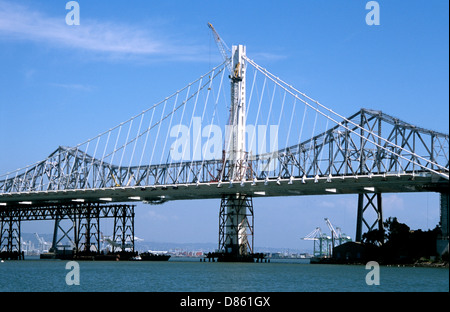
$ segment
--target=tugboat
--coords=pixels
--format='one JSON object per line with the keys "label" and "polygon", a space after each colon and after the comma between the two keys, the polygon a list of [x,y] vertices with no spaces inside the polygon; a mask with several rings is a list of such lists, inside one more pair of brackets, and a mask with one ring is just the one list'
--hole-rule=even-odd
{"label": "tugboat", "polygon": [[142,261],[168,261],[171,256],[162,252],[157,252],[147,251],[149,252],[140,253],[139,255]]}

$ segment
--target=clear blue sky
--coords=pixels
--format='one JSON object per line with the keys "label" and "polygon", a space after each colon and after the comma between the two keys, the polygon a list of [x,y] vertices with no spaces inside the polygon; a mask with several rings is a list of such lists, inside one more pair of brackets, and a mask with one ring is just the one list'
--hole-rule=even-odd
{"label": "clear blue sky", "polygon": [[[166,97],[218,64],[221,58],[206,23],[211,21],[227,44],[246,44],[249,57],[289,83],[344,116],[349,116],[363,107],[379,110],[418,126],[449,133],[449,1],[423,1],[380,0],[380,26],[368,26],[365,22],[367,0],[337,1],[118,1],[80,0],[80,26],[69,26],[64,22],[67,12],[64,0],[0,0],[0,174],[42,160],[60,145],[73,146],[121,122]],[[309,249],[311,244],[298,240],[318,226],[326,229],[323,218],[327,217],[354,238],[357,201],[356,196],[297,197],[255,200],[255,246]],[[201,201],[170,202],[160,206],[138,205],[135,235],[146,239],[163,242],[217,242],[219,200]],[[434,228],[439,218],[438,195],[430,194],[393,194],[384,196],[384,217],[395,216],[413,228]],[[24,224],[22,231],[51,232],[51,224]]]}

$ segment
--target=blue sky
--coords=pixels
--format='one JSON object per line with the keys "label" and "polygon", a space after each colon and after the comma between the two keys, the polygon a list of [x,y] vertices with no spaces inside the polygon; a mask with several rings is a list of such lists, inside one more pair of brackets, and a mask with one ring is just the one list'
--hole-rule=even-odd
{"label": "blue sky", "polygon": [[[42,160],[60,145],[72,146],[116,125],[171,94],[222,61],[206,23],[211,22],[228,45],[246,44],[248,56],[262,66],[341,115],[349,116],[363,107],[379,110],[413,124],[445,133],[449,133],[449,64],[448,1],[380,1],[380,26],[368,26],[365,22],[367,1],[104,1],[80,0],[80,26],[68,26],[65,22],[67,1],[30,0],[0,2],[0,174]],[[298,240],[318,226],[325,230],[325,216],[354,238],[357,196],[337,196],[255,199],[255,245],[289,248],[309,248],[311,244]],[[219,200],[170,202],[160,206],[139,205],[137,209],[136,235],[149,240],[164,242],[216,242],[218,235],[218,220]],[[433,228],[439,220],[438,194],[385,194],[384,199],[384,217],[395,216],[413,228]],[[30,224],[23,224],[23,231],[51,232],[51,224]]]}

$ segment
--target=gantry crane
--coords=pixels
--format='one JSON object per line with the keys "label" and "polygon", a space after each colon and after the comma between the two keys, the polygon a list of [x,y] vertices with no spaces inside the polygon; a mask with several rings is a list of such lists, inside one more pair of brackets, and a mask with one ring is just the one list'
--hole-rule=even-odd
{"label": "gantry crane", "polygon": [[47,252],[48,250],[48,248],[46,248],[52,244],[47,242],[43,239],[43,238],[38,235],[38,233],[34,233],[39,243],[39,251],[42,252]]}
{"label": "gantry crane", "polygon": [[325,221],[330,230],[332,237],[332,247],[334,247],[340,245],[345,242],[350,241],[351,241],[351,238],[344,233],[342,233],[341,229],[338,227],[336,227],[336,231],[331,223],[331,222],[328,218],[324,218]]}
{"label": "gantry crane", "polygon": [[304,240],[310,240],[314,241],[313,253],[314,257],[326,257],[331,256],[331,249],[345,242],[351,241],[351,238],[341,231],[339,227],[334,228],[331,222],[328,218],[324,218],[325,221],[331,233],[331,237],[326,234],[322,232],[320,227],[316,227],[316,229],[301,239]]}
{"label": "gantry crane", "polygon": [[320,227],[316,227],[316,229],[303,238],[300,239],[305,240],[312,240],[314,241],[313,254],[314,257],[324,257],[328,256],[328,242],[329,242],[331,238],[322,232]]}
{"label": "gantry crane", "polygon": [[349,236],[342,232],[341,228],[337,227],[336,226],[336,231],[338,235],[339,245],[344,243],[347,242],[352,241],[350,236]]}
{"label": "gantry crane", "polygon": [[327,225],[330,230],[331,234],[332,248],[334,248],[336,243],[336,239],[338,238],[338,235],[336,231],[328,218],[324,218],[325,221]]}

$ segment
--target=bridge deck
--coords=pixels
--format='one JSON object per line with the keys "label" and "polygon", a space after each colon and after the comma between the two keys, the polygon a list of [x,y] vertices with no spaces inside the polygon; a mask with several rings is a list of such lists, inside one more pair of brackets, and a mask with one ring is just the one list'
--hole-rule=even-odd
{"label": "bridge deck", "polygon": [[82,202],[125,202],[142,201],[156,204],[171,200],[205,199],[220,198],[225,194],[242,193],[258,197],[294,196],[336,194],[381,193],[428,192],[440,192],[447,191],[449,182],[441,177],[432,173],[426,173],[416,174],[406,173],[404,174],[394,174],[363,176],[316,177],[285,179],[278,179],[274,178],[265,180],[238,182],[233,183],[227,182],[214,182],[208,183],[146,186],[132,187],[117,187],[91,190],[87,189],[79,190],[49,191],[25,192],[18,193],[0,194],[0,205],[5,206],[16,204],[60,203],[77,201]]}

